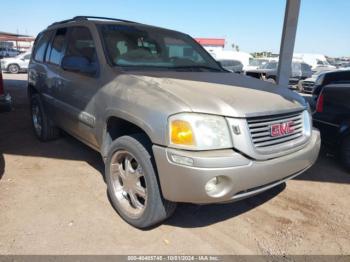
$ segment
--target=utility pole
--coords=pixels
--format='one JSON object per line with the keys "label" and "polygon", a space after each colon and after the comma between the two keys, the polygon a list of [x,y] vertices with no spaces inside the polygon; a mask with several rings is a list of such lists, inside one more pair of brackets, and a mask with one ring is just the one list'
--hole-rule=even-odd
{"label": "utility pole", "polygon": [[288,87],[289,80],[292,68],[292,62],[294,50],[298,22],[299,14],[300,10],[301,0],[286,0],[286,6],[284,22],[282,37],[281,44],[279,62],[277,76],[277,84],[283,86]]}

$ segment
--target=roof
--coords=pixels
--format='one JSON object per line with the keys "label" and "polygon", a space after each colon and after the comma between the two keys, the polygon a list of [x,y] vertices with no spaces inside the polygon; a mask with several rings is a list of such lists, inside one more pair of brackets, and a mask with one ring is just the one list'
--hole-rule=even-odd
{"label": "roof", "polygon": [[220,46],[224,47],[225,45],[225,39],[219,38],[195,38],[195,39],[198,43],[202,45],[213,46]]}

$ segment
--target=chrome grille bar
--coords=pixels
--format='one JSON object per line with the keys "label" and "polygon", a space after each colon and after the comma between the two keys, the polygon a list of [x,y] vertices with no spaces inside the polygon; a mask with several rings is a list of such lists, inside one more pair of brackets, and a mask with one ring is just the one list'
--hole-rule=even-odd
{"label": "chrome grille bar", "polygon": [[[284,144],[292,142],[293,140],[297,140],[303,137],[304,126],[303,125],[303,114],[301,111],[287,114],[271,116],[262,117],[258,117],[247,119],[248,125],[253,143],[256,148],[266,148],[275,146],[280,144]],[[294,129],[291,133],[275,137],[271,135],[271,126],[277,124],[281,124],[291,122],[293,122],[291,126]]]}

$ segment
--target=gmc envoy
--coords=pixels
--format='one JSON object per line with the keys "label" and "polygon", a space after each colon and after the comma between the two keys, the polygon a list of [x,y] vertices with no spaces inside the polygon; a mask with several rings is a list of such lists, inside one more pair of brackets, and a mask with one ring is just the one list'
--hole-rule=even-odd
{"label": "gmc envoy", "polygon": [[219,65],[195,40],[183,33],[119,19],[81,16],[55,23],[39,34],[36,40],[28,72],[29,84],[28,88],[33,125],[36,136],[43,142],[59,137],[60,128],[101,153],[105,164],[105,178],[111,203],[123,219],[135,227],[144,228],[160,223],[173,213],[177,202],[204,204],[233,202],[260,193],[297,176],[312,166],[318,156],[320,145],[320,134],[313,127],[308,105],[302,97],[284,87],[244,76],[230,73]]}

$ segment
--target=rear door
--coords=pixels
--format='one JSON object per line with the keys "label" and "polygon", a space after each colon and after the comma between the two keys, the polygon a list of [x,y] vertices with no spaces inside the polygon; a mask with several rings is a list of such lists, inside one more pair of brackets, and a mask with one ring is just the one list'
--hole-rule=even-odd
{"label": "rear door", "polygon": [[38,90],[39,90],[42,96],[45,107],[50,114],[51,104],[48,98],[48,86],[47,77],[48,73],[47,72],[48,68],[44,62],[47,48],[49,42],[52,36],[53,31],[47,31],[39,34],[35,42],[34,49],[32,57],[32,61],[29,66],[28,73],[28,77],[29,85],[34,86]]}
{"label": "rear door", "polygon": [[57,102],[59,90],[62,88],[62,79],[64,76],[64,72],[61,68],[61,62],[64,55],[65,48],[66,48],[68,28],[60,28],[53,31],[50,43],[49,42],[45,56],[45,64],[47,68],[46,82],[47,86],[46,99],[51,108],[51,117],[57,125],[65,129],[70,129],[72,124],[66,120],[66,114],[57,108]]}

